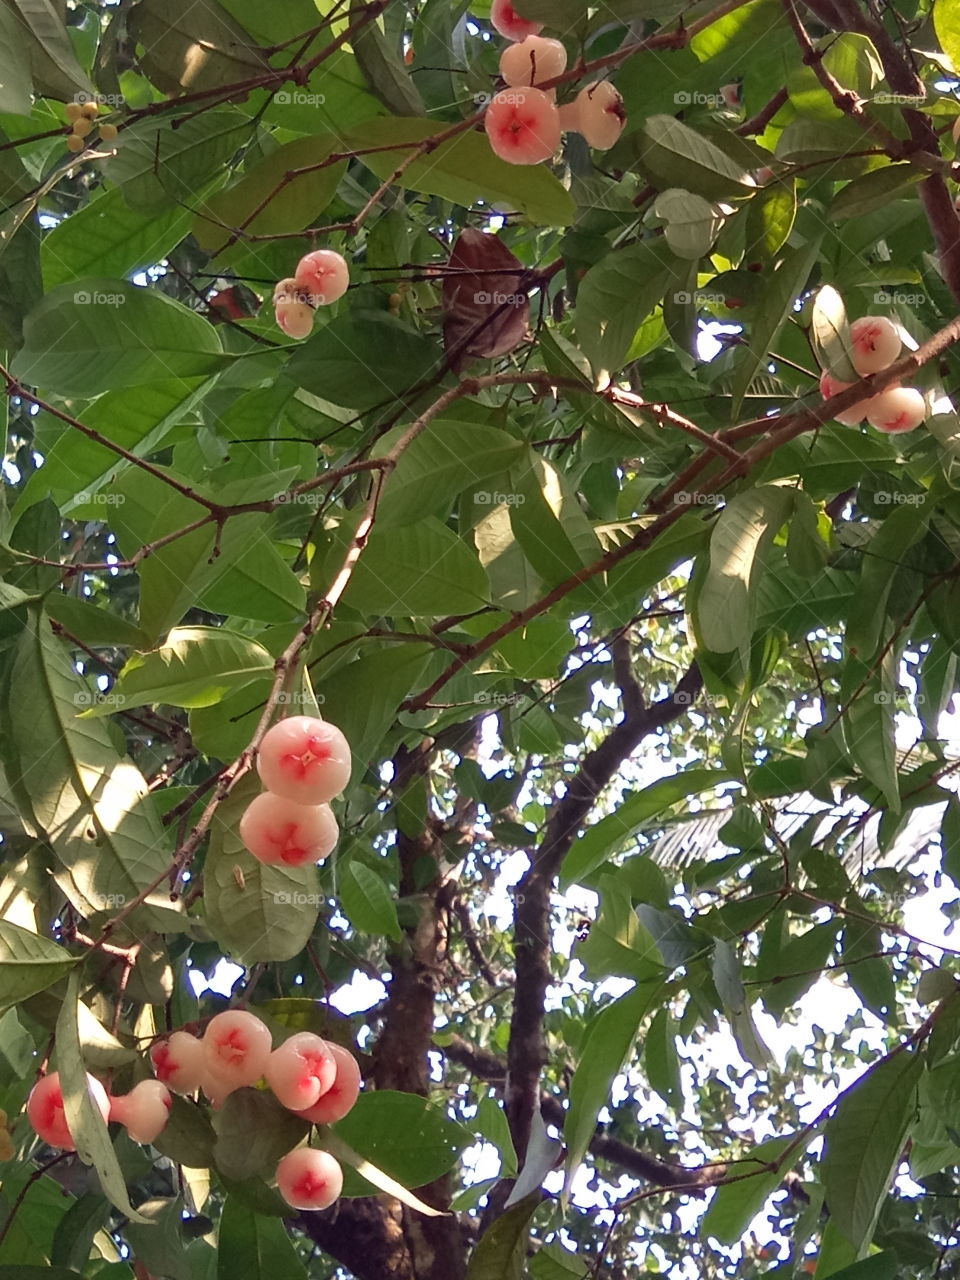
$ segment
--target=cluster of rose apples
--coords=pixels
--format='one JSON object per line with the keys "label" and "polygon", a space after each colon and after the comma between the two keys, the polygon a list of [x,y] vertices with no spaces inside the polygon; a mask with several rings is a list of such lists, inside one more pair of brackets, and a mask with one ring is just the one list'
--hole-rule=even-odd
{"label": "cluster of rose apples", "polygon": [[622,96],[608,80],[598,81],[583,88],[573,102],[557,106],[555,89],[540,87],[564,73],[568,58],[562,42],[540,36],[543,25],[526,20],[516,12],[509,0],[493,0],[491,21],[500,34],[514,42],[504,50],[500,60],[500,73],[507,87],[494,95],[485,113],[484,125],[494,152],[509,163],[531,165],[549,160],[559,148],[562,132],[579,132],[593,148],[605,150],[615,145],[627,121]]}
{"label": "cluster of rose apples", "polygon": [[[857,426],[865,419],[876,430],[889,434],[908,432],[919,426],[926,417],[927,407],[923,395],[915,388],[896,385],[837,413],[836,420],[844,425]],[[851,363],[861,377],[879,372],[889,367],[901,354],[902,342],[899,327],[884,316],[865,316],[850,323],[848,335]],[[820,392],[824,399],[828,399],[855,384],[841,381],[825,369],[820,376]]]}
{"label": "cluster of rose apples", "polygon": [[[87,100],[82,102],[74,101],[66,104],[66,115],[71,128],[66,141],[67,148],[72,152],[79,153],[85,148],[88,135],[93,131],[100,110],[99,103],[94,100]],[[99,125],[100,138],[104,141],[114,141],[118,135],[118,128],[114,123],[105,122]]]}
{"label": "cluster of rose apples", "polygon": [[300,339],[308,337],[312,330],[315,308],[330,305],[343,296],[349,285],[349,268],[345,259],[333,250],[322,249],[307,253],[298,263],[294,276],[279,281],[274,291],[273,300],[276,323],[290,337]]}
{"label": "cluster of rose apples", "polygon": [[[349,1112],[359,1096],[361,1079],[358,1063],[349,1051],[310,1032],[295,1033],[273,1050],[270,1030],[255,1014],[233,1009],[212,1017],[201,1039],[182,1029],[155,1043],[149,1053],[157,1079],[140,1081],[128,1094],[109,1097],[98,1079],[87,1074],[88,1091],[105,1120],[120,1122],[135,1142],[151,1144],[165,1128],[172,1100],[171,1091],[188,1096],[201,1090],[217,1108],[230,1093],[265,1080],[279,1102],[307,1122],[319,1125],[334,1124]],[[276,1173],[278,1189],[288,1204],[297,1209],[327,1208],[341,1194],[342,1170],[330,1153],[302,1145],[280,1159]],[[27,1102],[27,1115],[37,1134],[50,1145],[70,1152],[76,1148],[66,1120],[58,1072],[45,1075],[35,1086]]]}
{"label": "cluster of rose apples", "polygon": [[262,863],[292,867],[323,861],[333,850],[339,837],[339,827],[328,802],[344,790],[351,775],[351,754],[348,742],[339,728],[319,718],[302,715],[279,720],[264,736],[257,757],[257,769],[265,790],[248,805],[239,823],[239,836],[250,853]]}

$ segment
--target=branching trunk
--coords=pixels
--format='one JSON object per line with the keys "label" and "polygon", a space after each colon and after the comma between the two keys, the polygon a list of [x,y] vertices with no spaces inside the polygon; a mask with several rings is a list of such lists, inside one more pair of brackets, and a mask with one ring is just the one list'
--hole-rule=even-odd
{"label": "branching trunk", "polygon": [[[397,830],[401,899],[420,904],[419,917],[388,956],[391,973],[383,1027],[373,1053],[373,1086],[380,1088],[428,1096],[430,1081],[428,1054],[432,1043],[440,959],[446,946],[446,918],[452,889],[441,881],[441,823],[428,812],[422,832],[413,836]],[[416,1213],[388,1196],[340,1202],[336,1213],[302,1215],[304,1230],[329,1254],[353,1272],[357,1280],[464,1280],[467,1254],[456,1215],[433,1218]],[[410,784],[427,778],[432,753],[428,743],[411,750],[402,747],[395,757],[394,795],[400,796]],[[453,1193],[449,1177],[417,1189],[418,1196],[433,1207],[447,1210]],[[433,875],[425,874],[432,862]]]}

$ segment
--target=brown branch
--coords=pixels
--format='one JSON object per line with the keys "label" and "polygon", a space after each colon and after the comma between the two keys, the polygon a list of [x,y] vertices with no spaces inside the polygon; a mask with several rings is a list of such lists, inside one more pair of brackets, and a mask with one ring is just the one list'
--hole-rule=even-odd
{"label": "brown branch", "polygon": [[[405,711],[423,710],[454,675],[493,648],[509,634],[531,621],[585,582],[605,572],[636,553],[646,549],[688,510],[690,499],[720,492],[731,482],[749,474],[751,469],[787,442],[808,431],[815,430],[841,411],[911,376],[960,339],[960,317],[956,318],[914,351],[881,372],[860,380],[829,400],[782,415],[755,419],[723,432],[721,438],[728,443],[755,436],[763,437],[757,445],[741,454],[738,461],[696,488],[690,481],[707,466],[707,456],[701,453],[666,490],[649,501],[646,512],[663,514],[624,543],[562,581],[535,602],[516,613],[456,657],[428,687],[402,704]],[[687,502],[670,504],[677,495],[686,491]]]}
{"label": "brown branch", "polygon": [[545,996],[551,980],[550,894],[561,863],[601,793],[643,739],[683,715],[703,684],[699,670],[694,664],[678,684],[674,694],[647,707],[629,676],[622,719],[596,748],[586,754],[562,798],[555,805],[546,824],[543,841],[533,853],[529,868],[516,887],[514,912],[516,967],[515,992],[508,1052],[509,1078],[504,1105],[517,1152],[523,1159],[540,1093],[540,1077],[546,1058],[543,1028]]}
{"label": "brown branch", "polygon": [[944,175],[939,139],[932,121],[917,108],[926,99],[926,89],[910,60],[881,22],[860,8],[856,0],[832,0],[842,19],[842,28],[868,36],[877,49],[890,89],[903,100],[902,114],[909,130],[914,162],[935,170],[919,184],[919,194],[938,251],[941,273],[955,300],[960,304],[960,219]]}
{"label": "brown branch", "polygon": [[[589,1143],[589,1150],[596,1158],[608,1161],[632,1176],[640,1178],[658,1187],[671,1186],[686,1182],[698,1189],[722,1179],[725,1166],[715,1165],[702,1169],[669,1164],[603,1132],[599,1125]],[[507,1064],[494,1054],[474,1046],[457,1034],[434,1047],[449,1060],[463,1067],[480,1080],[500,1086],[506,1082]],[[543,1091],[540,1095],[540,1109],[544,1120],[562,1132],[567,1112],[560,1097]]]}

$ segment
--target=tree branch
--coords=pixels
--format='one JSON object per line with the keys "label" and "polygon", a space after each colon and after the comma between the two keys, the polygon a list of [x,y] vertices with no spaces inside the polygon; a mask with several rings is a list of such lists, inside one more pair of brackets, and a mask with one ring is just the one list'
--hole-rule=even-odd
{"label": "tree branch", "polygon": [[504,1103],[514,1142],[521,1161],[526,1151],[532,1118],[539,1100],[541,1072],[546,1058],[543,1030],[544,1004],[551,977],[550,894],[561,863],[600,794],[643,738],[683,715],[703,684],[696,664],[683,676],[673,695],[645,707],[630,676],[622,719],[600,744],[585,756],[562,798],[555,804],[546,825],[543,841],[532,856],[530,866],[516,888],[514,913],[516,965],[515,993],[508,1053],[508,1084]]}

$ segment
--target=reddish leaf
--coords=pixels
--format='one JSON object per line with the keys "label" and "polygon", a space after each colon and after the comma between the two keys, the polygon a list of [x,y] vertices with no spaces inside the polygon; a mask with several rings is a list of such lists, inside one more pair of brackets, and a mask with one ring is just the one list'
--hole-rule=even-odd
{"label": "reddish leaf", "polygon": [[453,249],[444,279],[443,294],[445,348],[454,370],[461,369],[470,356],[491,358],[509,353],[525,339],[529,325],[528,273],[522,264],[495,236],[468,228],[462,232]]}

